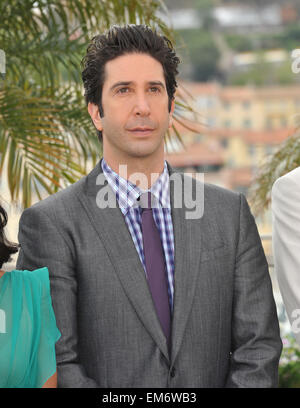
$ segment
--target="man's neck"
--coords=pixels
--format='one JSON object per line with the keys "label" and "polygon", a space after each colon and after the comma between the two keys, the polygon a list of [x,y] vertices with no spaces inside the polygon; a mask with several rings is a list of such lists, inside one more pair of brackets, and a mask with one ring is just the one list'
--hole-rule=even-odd
{"label": "man's neck", "polygon": [[103,156],[106,162],[110,167],[114,171],[118,174],[125,179],[130,181],[141,189],[146,190],[150,189],[151,187],[157,180],[164,170],[164,159],[163,157],[158,160],[154,160],[151,157],[151,161],[144,158],[139,158],[125,162],[114,160],[108,157]]}

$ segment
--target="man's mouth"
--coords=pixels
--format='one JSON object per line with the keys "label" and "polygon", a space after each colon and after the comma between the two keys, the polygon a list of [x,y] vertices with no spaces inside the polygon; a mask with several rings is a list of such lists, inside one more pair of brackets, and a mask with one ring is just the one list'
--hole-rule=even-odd
{"label": "man's mouth", "polygon": [[135,134],[146,135],[146,134],[150,134],[154,129],[146,127],[137,127],[135,128],[129,129],[129,131]]}
{"label": "man's mouth", "polygon": [[135,127],[137,128],[128,129],[131,131],[151,131],[154,129],[147,127]]}

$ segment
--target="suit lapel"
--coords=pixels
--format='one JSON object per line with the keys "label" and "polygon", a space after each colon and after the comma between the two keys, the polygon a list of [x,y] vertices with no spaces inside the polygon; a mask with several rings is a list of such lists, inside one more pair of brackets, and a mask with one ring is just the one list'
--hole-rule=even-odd
{"label": "suit lapel", "polygon": [[[156,343],[169,362],[169,357],[166,339],[162,330],[156,313],[143,268],[123,215],[117,204],[115,208],[98,208],[96,201],[96,197],[103,186],[96,185],[98,175],[103,174],[100,160],[97,165],[87,177],[83,192],[85,193],[78,196],[89,217],[91,223],[98,234],[110,258],[111,262],[124,290],[133,306],[137,314]],[[106,188],[110,189],[109,184]]]}
{"label": "suit lapel", "polygon": [[[172,218],[174,234],[175,270],[174,271],[174,304],[172,324],[171,366],[173,365],[181,345],[185,329],[190,312],[195,293],[196,281],[198,275],[201,250],[201,238],[199,224],[199,220],[193,219],[186,219],[186,212],[190,211],[190,207],[188,208],[187,203],[192,197],[192,186],[190,185],[184,190],[186,175],[175,173],[168,163],[168,167],[171,178],[170,187],[170,196],[172,211]],[[183,202],[181,208],[176,208],[176,200]],[[183,199],[183,191],[185,191],[185,196]],[[192,185],[196,185],[194,179]]]}

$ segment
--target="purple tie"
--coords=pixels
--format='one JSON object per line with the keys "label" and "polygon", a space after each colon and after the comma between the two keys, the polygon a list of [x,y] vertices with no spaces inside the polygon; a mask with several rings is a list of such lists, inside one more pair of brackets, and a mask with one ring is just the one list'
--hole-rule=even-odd
{"label": "purple tie", "polygon": [[145,192],[140,197],[140,204],[142,208],[142,228],[143,242],[145,261],[148,283],[152,296],[157,314],[161,324],[161,326],[166,337],[168,346],[170,349],[170,307],[169,303],[167,279],[165,269],[165,261],[164,254],[159,232],[155,223],[153,216],[151,202],[151,192]]}

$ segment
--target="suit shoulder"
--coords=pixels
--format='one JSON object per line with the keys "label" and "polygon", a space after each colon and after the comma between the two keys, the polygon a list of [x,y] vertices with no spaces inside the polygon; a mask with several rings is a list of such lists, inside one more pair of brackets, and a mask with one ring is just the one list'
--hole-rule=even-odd
{"label": "suit shoulder", "polygon": [[65,207],[71,201],[75,199],[77,194],[81,193],[86,177],[86,175],[76,182],[69,186],[41,200],[25,210],[26,212],[31,211],[29,212],[36,211],[47,212],[52,209],[59,207]]}
{"label": "suit shoulder", "polygon": [[[180,174],[185,178],[187,177],[194,180],[194,183],[196,183],[198,187],[203,189],[204,193],[204,197],[207,199],[214,199],[218,201],[221,200],[223,201],[224,199],[228,201],[239,201],[240,199],[240,194],[238,193],[220,186],[205,182],[205,175],[203,180],[199,179],[197,179],[188,174],[182,172],[178,174]],[[190,183],[191,186],[193,186],[193,183]]]}
{"label": "suit shoulder", "polygon": [[205,208],[212,207],[219,216],[221,216],[225,214],[229,217],[235,218],[240,211],[242,200],[247,201],[245,197],[240,193],[232,191],[223,187],[222,187],[208,183],[205,183],[204,188],[204,202]]}
{"label": "suit shoulder", "polygon": [[217,198],[223,199],[237,201],[235,200],[240,200],[240,193],[236,192],[220,186],[208,183],[204,183],[204,188],[205,194],[207,194],[213,196]]}
{"label": "suit shoulder", "polygon": [[205,182],[205,178],[196,178],[189,174],[181,172],[177,172],[175,177],[182,176],[184,185],[183,192],[185,196],[187,193],[187,201],[197,199],[204,198],[203,205],[204,203],[204,208],[209,209],[216,214],[217,213],[222,215],[224,211],[228,214],[232,212],[240,211],[239,210],[241,203],[241,194],[237,192],[232,191],[223,187]]}

